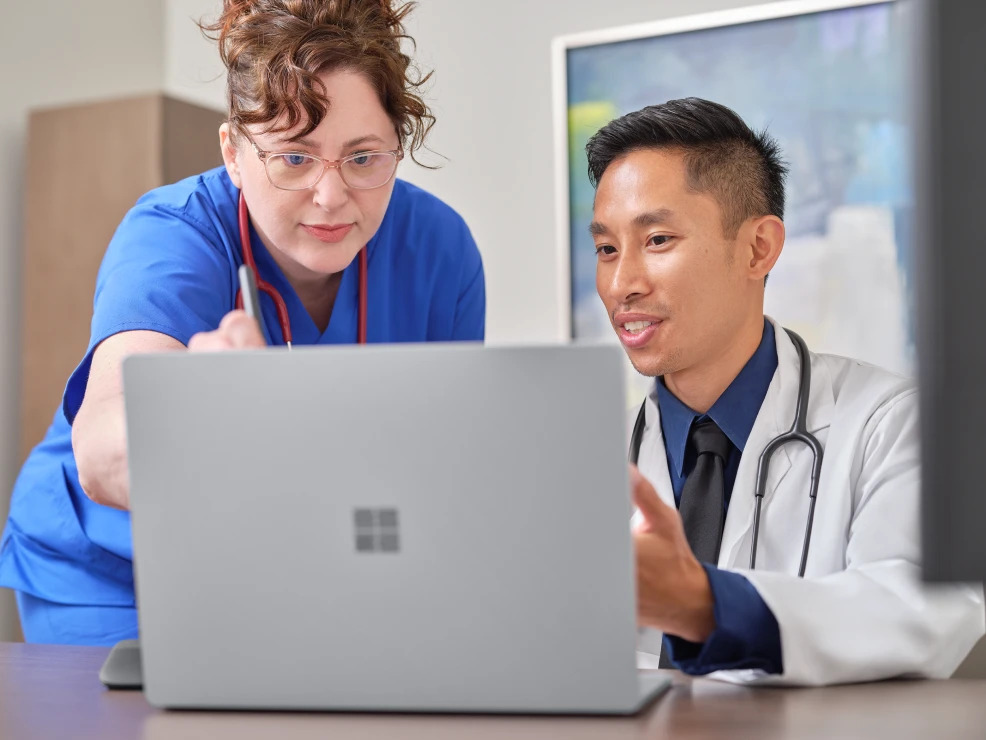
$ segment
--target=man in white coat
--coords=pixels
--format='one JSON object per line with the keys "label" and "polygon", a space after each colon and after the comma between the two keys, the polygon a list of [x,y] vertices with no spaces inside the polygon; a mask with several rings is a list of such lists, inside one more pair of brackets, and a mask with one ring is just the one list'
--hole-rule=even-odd
{"label": "man in white coat", "polygon": [[783,247],[784,167],[775,141],[753,131],[729,108],[693,97],[646,108],[608,123],[587,144],[590,177],[597,188],[591,230],[597,253],[597,290],[631,362],[640,373],[657,378],[640,417],[638,467],[631,471],[637,508],[635,535],[641,666],[663,665],[734,681],[812,685],[907,676],[948,677],[985,631],[982,586],[929,586],[921,583],[919,535],[919,450],[916,389],[910,380],[851,359],[811,353],[807,428],[825,449],[803,578],[799,574],[808,518],[812,452],[804,443],[785,444],[772,457],[762,498],[755,568],[751,569],[758,460],[769,441],[792,428],[799,394],[800,357],[790,335],[762,313],[766,280]]}

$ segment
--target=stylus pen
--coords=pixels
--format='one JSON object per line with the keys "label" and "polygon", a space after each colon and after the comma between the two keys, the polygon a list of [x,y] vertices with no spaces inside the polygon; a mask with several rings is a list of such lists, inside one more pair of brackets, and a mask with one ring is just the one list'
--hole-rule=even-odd
{"label": "stylus pen", "polygon": [[254,270],[249,266],[243,263],[238,270],[238,276],[241,294],[243,298],[243,303],[246,314],[255,320],[266,344],[270,344],[266,334],[259,303],[259,295]]}

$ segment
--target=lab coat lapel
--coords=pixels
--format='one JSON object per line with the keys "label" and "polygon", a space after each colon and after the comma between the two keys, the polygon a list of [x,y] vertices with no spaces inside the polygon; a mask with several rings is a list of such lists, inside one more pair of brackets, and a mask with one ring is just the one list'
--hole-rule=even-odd
{"label": "lab coat lapel", "polygon": [[[638,458],[638,467],[642,475],[650,481],[663,501],[674,509],[676,505],[668,465],[664,439],[660,419],[660,413],[656,400],[656,391],[652,391],[645,400],[645,426]],[[634,523],[636,523],[639,515],[635,514]]]}
{"label": "lab coat lapel", "polygon": [[[800,382],[800,360],[796,348],[784,328],[769,318],[774,326],[778,365],[743,452],[731,496],[720,551],[719,566],[747,568],[749,564],[755,508],[755,488],[760,457],[767,444],[778,435],[790,431],[794,421]],[[814,432],[829,425],[834,404],[830,377],[813,362],[808,413],[808,429]],[[803,452],[803,446],[792,443],[781,446],[771,458],[762,507],[764,511],[792,467],[792,456]]]}
{"label": "lab coat lapel", "polygon": [[[645,402],[645,426],[638,458],[638,468],[643,476],[649,480],[663,501],[671,507],[675,507],[674,495],[669,472],[659,410],[656,400],[656,391],[652,390]],[[662,633],[658,630],[642,627],[638,629],[637,649],[642,654],[650,654],[650,658],[638,658],[642,667],[659,668],[658,657],[662,650]],[[642,520],[639,510],[635,510],[632,522],[635,526]]]}

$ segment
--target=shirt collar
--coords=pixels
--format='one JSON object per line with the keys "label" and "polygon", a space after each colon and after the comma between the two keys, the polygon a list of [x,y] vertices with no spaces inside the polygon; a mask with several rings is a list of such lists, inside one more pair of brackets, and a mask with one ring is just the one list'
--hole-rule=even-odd
{"label": "shirt collar", "polygon": [[[771,323],[765,319],[761,342],[752,356],[737,376],[715,402],[706,415],[718,425],[738,450],[743,451],[777,366],[777,358],[774,329]],[[666,387],[662,379],[658,378],[656,382],[656,393],[662,429],[669,458],[678,476],[682,476],[688,435],[693,421],[701,415],[689,408]]]}

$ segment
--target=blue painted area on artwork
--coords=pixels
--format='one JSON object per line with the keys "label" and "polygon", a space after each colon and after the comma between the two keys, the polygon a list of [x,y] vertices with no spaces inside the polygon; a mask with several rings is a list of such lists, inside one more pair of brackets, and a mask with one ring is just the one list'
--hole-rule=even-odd
{"label": "blue painted area on artwork", "polygon": [[785,221],[789,240],[827,234],[833,211],[849,205],[879,205],[892,214],[892,233],[906,290],[899,310],[906,314],[911,282],[907,277],[912,199],[910,160],[908,146],[906,20],[897,3],[872,5],[572,49],[567,52],[570,143],[573,316],[576,336],[592,335],[600,329],[584,318],[589,314],[579,307],[594,300],[595,254],[587,229],[591,216],[593,190],[587,179],[584,146],[588,137],[615,116],[670,99],[691,96],[709,98],[735,109],[754,129],[766,127],[779,142],[790,167]]}

